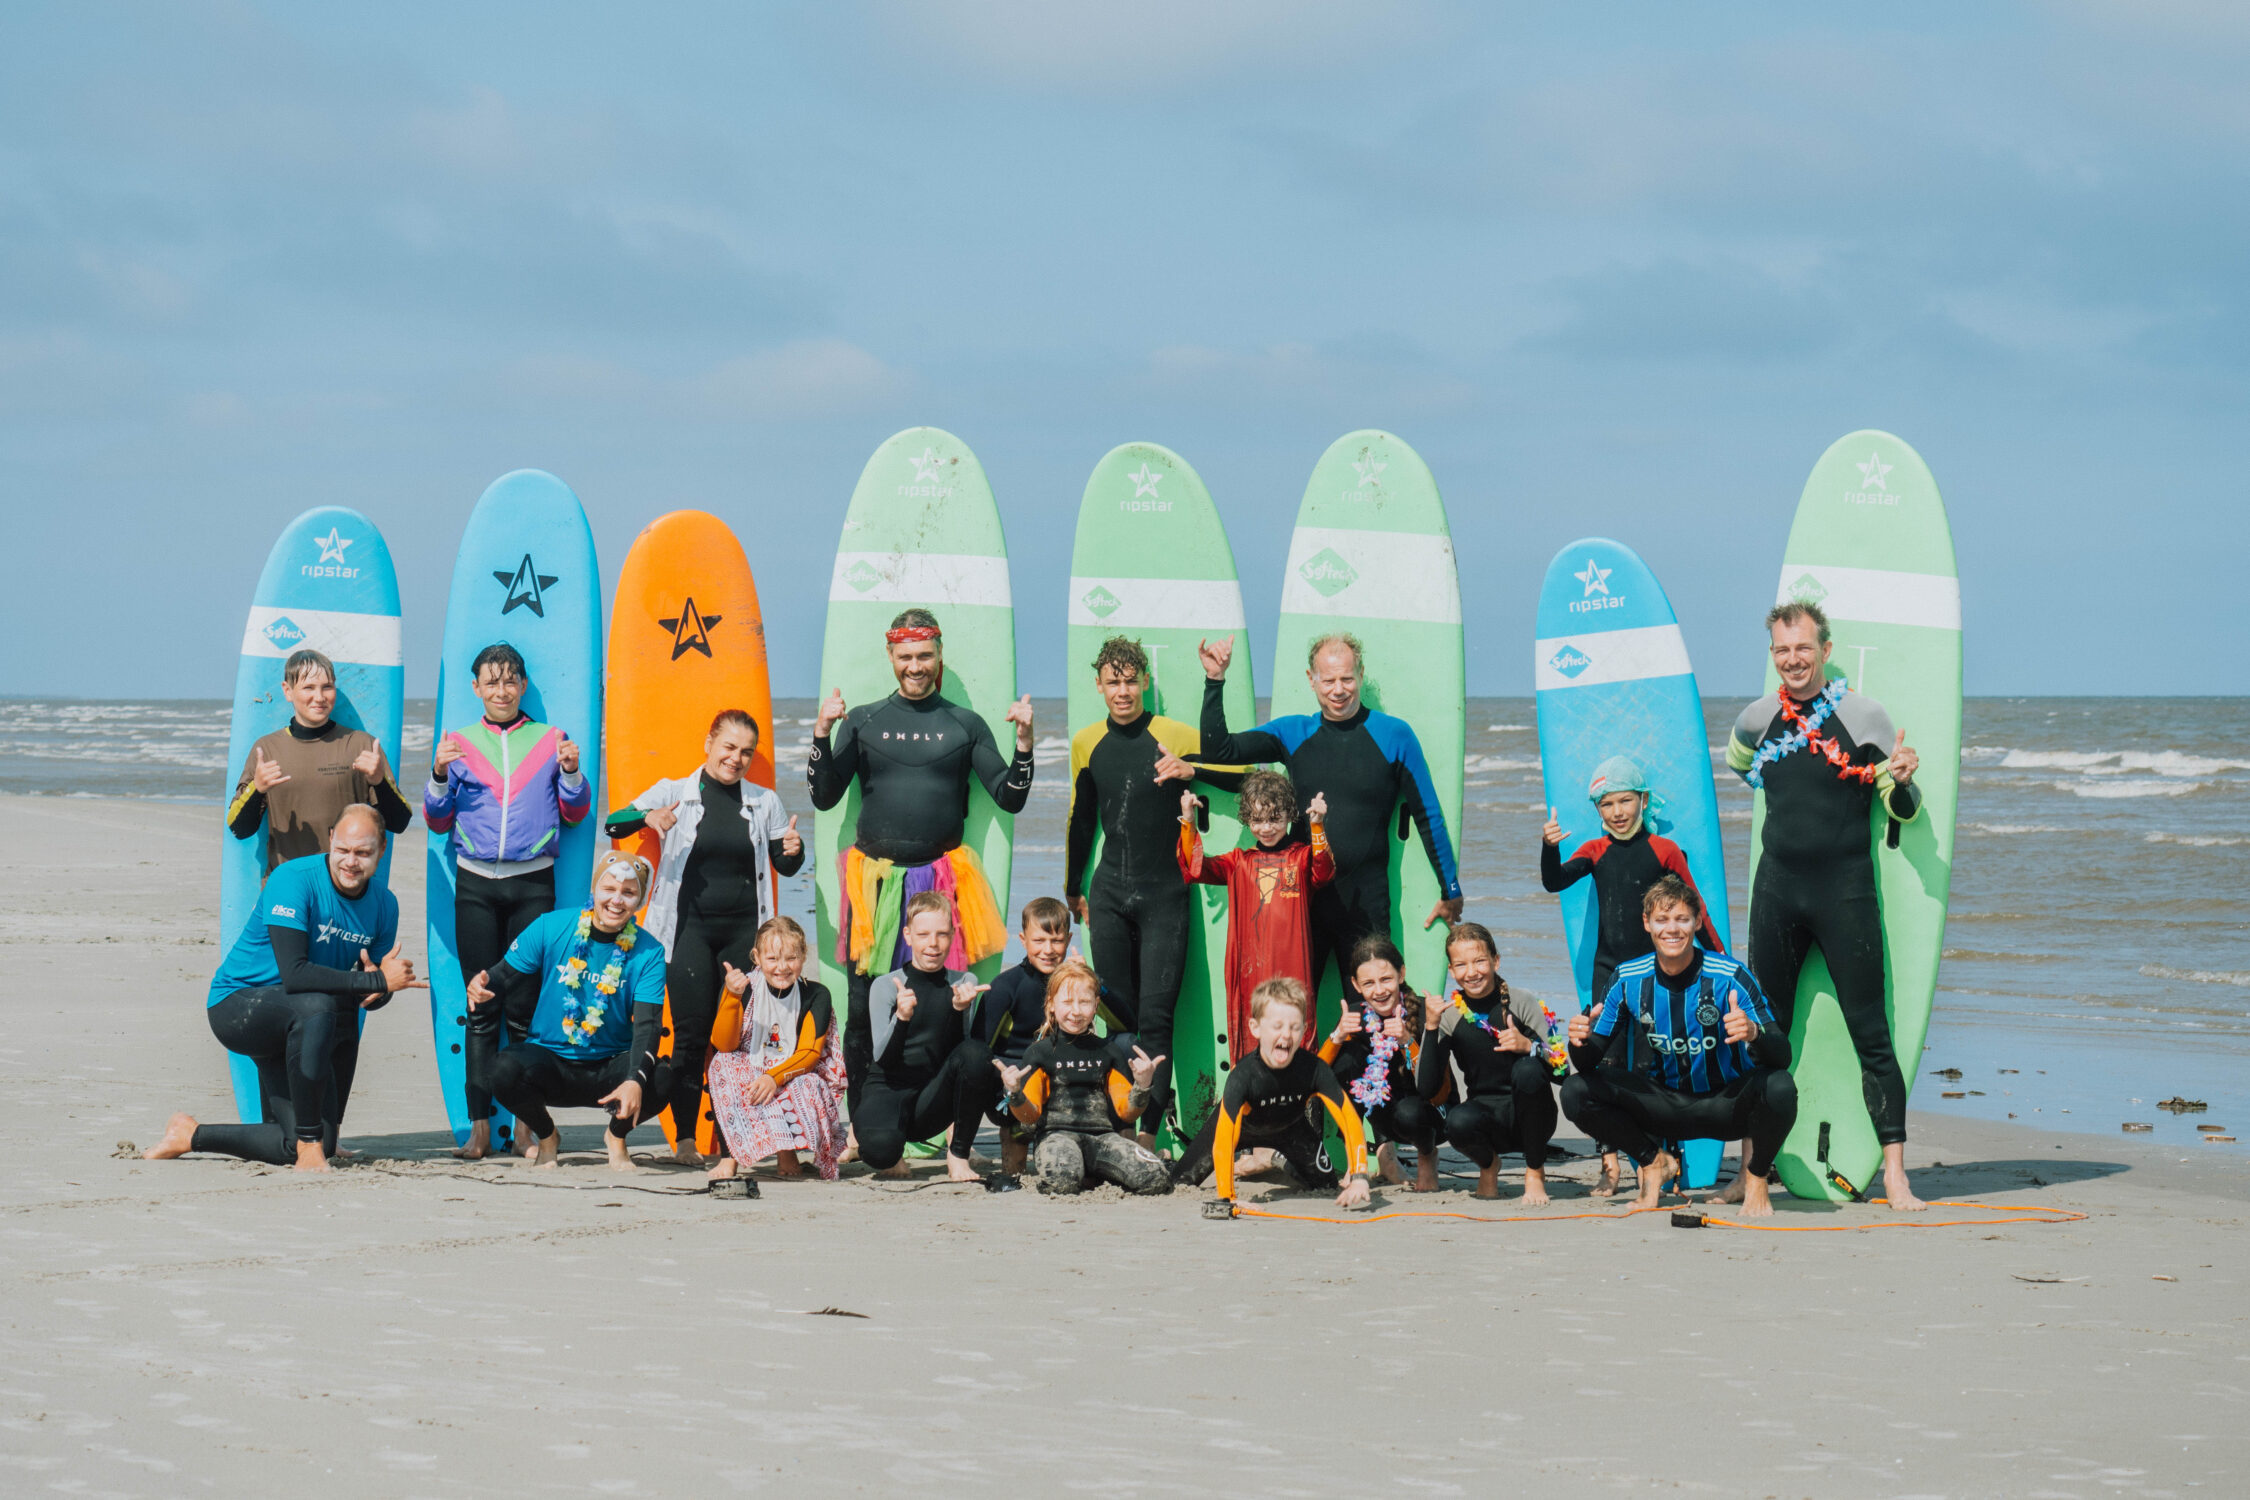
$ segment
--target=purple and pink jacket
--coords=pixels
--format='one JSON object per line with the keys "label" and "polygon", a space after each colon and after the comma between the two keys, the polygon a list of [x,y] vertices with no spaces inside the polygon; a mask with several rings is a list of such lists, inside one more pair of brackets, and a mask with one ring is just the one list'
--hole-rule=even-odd
{"label": "purple and pink jacket", "polygon": [[550,867],[564,826],[576,826],[591,812],[591,788],[581,773],[562,774],[555,757],[564,735],[559,729],[523,718],[501,728],[480,719],[469,728],[448,733],[467,752],[449,766],[445,782],[429,781],[422,802],[426,823],[433,833],[449,833],[456,862],[462,868],[494,879]]}

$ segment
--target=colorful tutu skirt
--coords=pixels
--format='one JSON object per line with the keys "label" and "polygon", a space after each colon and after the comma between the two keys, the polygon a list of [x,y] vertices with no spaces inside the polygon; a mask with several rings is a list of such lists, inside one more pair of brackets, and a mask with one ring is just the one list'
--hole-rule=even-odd
{"label": "colorful tutu skirt", "polygon": [[928,890],[946,895],[954,913],[953,943],[946,960],[947,967],[961,971],[1006,949],[1007,929],[993,892],[975,852],[964,844],[925,866],[900,866],[891,861],[869,858],[854,846],[838,856],[843,911],[839,914],[836,963],[862,974],[883,974],[903,966],[907,958],[900,918],[907,899]]}

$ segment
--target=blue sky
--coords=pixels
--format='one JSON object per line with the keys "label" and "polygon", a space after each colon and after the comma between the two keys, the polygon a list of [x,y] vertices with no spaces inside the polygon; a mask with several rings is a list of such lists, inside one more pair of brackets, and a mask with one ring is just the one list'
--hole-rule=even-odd
{"label": "blue sky", "polygon": [[960,433],[987,465],[1011,535],[1024,686],[1056,692],[1071,520],[1088,470],[1117,441],[1162,441],[1195,463],[1221,505],[1243,575],[1262,692],[1289,524],[1314,459],[1342,431],[1381,425],[1415,443],[1445,489],[1463,562],[1473,692],[1527,692],[1534,595],[1549,555],[1577,535],[1614,534],[1649,555],[1674,598],[1707,689],[1748,690],[1788,516],[1813,458],[1846,430],[1884,426],[1917,445],[1948,495],[1961,563],[1971,692],[2246,693],[2250,606],[2215,566],[2250,543],[2242,453],[2250,431],[2250,11],[2224,4],[1776,7],[1139,4],[1101,9],[1033,4],[362,7],[11,5],[0,17],[0,501],[17,558],[0,692],[223,697],[250,589],[277,528],[314,503],[357,506],[383,526],[403,576],[411,691],[429,691],[454,546],[475,496],[511,467],[549,468],[584,498],[611,578],[640,525],[684,505],[733,523],[759,572],[780,690],[813,690],[828,564],[851,485],[877,441],[921,421]]}

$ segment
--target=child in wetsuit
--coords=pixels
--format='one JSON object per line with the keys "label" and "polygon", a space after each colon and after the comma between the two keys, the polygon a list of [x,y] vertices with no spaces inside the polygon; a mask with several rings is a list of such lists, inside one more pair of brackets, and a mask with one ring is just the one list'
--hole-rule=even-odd
{"label": "child in wetsuit", "polygon": [[1096,1180],[1113,1182],[1134,1194],[1168,1193],[1172,1185],[1166,1162],[1130,1136],[1128,1128],[1148,1106],[1161,1056],[1153,1058],[1124,1036],[1096,1037],[1092,1026],[1101,1002],[1101,987],[1091,967],[1074,957],[1057,966],[1047,982],[1041,1030],[1017,1066],[996,1059],[1014,1118],[1033,1130],[1040,1192],[1072,1195]]}
{"label": "child in wetsuit", "polygon": [[1549,1202],[1544,1173],[1547,1150],[1559,1117],[1555,1091],[1562,1037],[1553,1034],[1553,1018],[1541,1001],[1515,1002],[1496,968],[1497,948],[1491,932],[1479,923],[1458,923],[1449,930],[1447,952],[1454,993],[1447,1001],[1428,1006],[1418,1066],[1422,1096],[1445,1109],[1446,1139],[1479,1167],[1478,1198],[1497,1199],[1499,1158],[1503,1152],[1519,1151],[1525,1159],[1524,1202],[1535,1205]]}
{"label": "child in wetsuit", "polygon": [[1443,1129],[1442,1116],[1421,1096],[1416,1080],[1425,1002],[1403,982],[1404,957],[1388,937],[1370,934],[1355,944],[1348,958],[1348,972],[1361,1004],[1346,1006],[1335,1029],[1319,1048],[1319,1058],[1336,1072],[1379,1145],[1377,1160],[1380,1179],[1393,1185],[1404,1181],[1394,1144],[1403,1140],[1417,1151],[1416,1192],[1437,1191],[1437,1145]]}
{"label": "child in wetsuit", "polygon": [[[1605,833],[1580,845],[1566,861],[1558,850],[1565,835],[1556,816],[1551,816],[1543,830],[1540,877],[1545,891],[1558,894],[1590,875],[1594,882],[1596,933],[1587,1007],[1600,1005],[1619,966],[1653,950],[1641,920],[1641,900],[1648,889],[1665,874],[1676,875],[1694,889],[1694,880],[1685,856],[1674,842],[1647,830],[1646,818],[1653,800],[1648,779],[1638,762],[1622,754],[1604,759],[1589,782],[1588,794],[1600,816]],[[1594,1196],[1609,1196],[1618,1189],[1618,1152],[1603,1142],[1602,1171]],[[1724,951],[1706,916],[1700,936],[1707,951]]]}
{"label": "child in wetsuit", "polygon": [[1338,1188],[1340,1182],[1310,1112],[1316,1098],[1343,1135],[1349,1178],[1342,1183],[1336,1201],[1341,1208],[1363,1207],[1369,1200],[1363,1131],[1336,1075],[1318,1056],[1300,1047],[1313,1003],[1307,984],[1291,976],[1260,982],[1250,997],[1250,1027],[1258,1045],[1231,1069],[1219,1107],[1207,1120],[1173,1174],[1175,1182],[1196,1186],[1216,1170],[1218,1203],[1231,1216],[1238,1147],[1267,1147],[1281,1155],[1301,1182],[1316,1189]]}
{"label": "child in wetsuit", "polygon": [[[1260,769],[1244,775],[1237,798],[1240,814],[1256,841],[1256,847],[1206,856],[1196,822],[1198,803],[1192,792],[1182,792],[1178,861],[1184,879],[1227,888],[1228,924],[1225,961],[1229,1058],[1237,1062],[1253,1049],[1250,1002],[1253,991],[1269,978],[1294,978],[1310,992],[1313,971],[1308,899],[1314,889],[1334,879],[1334,865],[1324,833],[1326,798],[1317,792],[1306,807],[1310,839],[1300,841],[1291,836],[1297,809],[1296,791],[1286,775]],[[1298,1045],[1310,1046],[1313,1040],[1311,1007],[1300,1010],[1305,1028]]]}
{"label": "child in wetsuit", "polygon": [[[1025,951],[1024,961],[1000,973],[979,1001],[971,1020],[970,1035],[989,1046],[997,1063],[1021,1067],[1025,1055],[1045,1024],[1047,984],[1069,951],[1072,924],[1068,906],[1054,897],[1039,897],[1024,905],[1019,940]],[[1024,1170],[1032,1133],[1020,1129],[1005,1101],[991,1112],[1001,1140],[1001,1172],[1013,1175]]]}

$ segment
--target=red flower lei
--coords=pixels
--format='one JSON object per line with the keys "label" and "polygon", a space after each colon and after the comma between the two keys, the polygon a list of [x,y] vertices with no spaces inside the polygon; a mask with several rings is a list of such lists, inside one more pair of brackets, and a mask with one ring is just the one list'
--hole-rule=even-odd
{"label": "red flower lei", "polygon": [[1835,769],[1840,780],[1856,780],[1863,784],[1874,784],[1878,771],[1877,765],[1858,765],[1853,763],[1834,737],[1820,735],[1785,688],[1778,695],[1783,716],[1792,728],[1804,736],[1807,747],[1824,757]]}

